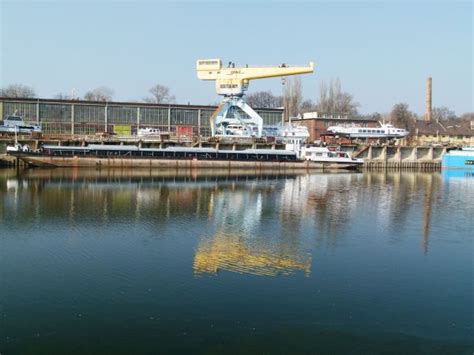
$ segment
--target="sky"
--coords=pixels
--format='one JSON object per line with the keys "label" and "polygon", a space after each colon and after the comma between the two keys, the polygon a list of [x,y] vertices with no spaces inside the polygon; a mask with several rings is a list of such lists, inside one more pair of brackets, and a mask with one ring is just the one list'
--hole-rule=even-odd
{"label": "sky", "polygon": [[[343,90],[353,95],[361,113],[389,112],[395,103],[406,102],[413,112],[424,113],[426,77],[433,77],[433,106],[445,106],[459,114],[473,111],[473,2],[353,1],[348,2],[240,1],[153,2],[149,1],[14,1],[0,0],[0,87],[18,83],[32,86],[40,98],[50,98],[60,93],[70,93],[73,88],[79,97],[89,90],[101,86],[112,87],[116,101],[140,100],[147,96],[149,88],[156,84],[169,86],[178,103],[209,104],[218,102],[221,98],[216,95],[213,82],[203,82],[197,79],[195,69],[196,59],[221,58],[225,64],[230,61],[244,65],[277,65],[281,63],[300,65],[315,61],[315,73],[301,76],[304,98],[318,100],[320,82],[340,78]],[[277,96],[283,92],[280,78],[251,81],[249,93],[268,89]]]}

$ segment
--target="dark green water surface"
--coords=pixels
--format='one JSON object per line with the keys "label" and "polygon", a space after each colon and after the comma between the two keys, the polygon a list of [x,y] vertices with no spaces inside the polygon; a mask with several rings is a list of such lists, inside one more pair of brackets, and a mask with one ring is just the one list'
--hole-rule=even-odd
{"label": "dark green water surface", "polygon": [[238,175],[220,172],[215,176],[192,173],[175,177],[174,172],[163,174],[148,171],[40,170],[14,171],[6,168],[0,171],[0,354],[133,354],[142,353],[347,354],[410,353],[473,354],[473,300],[474,178],[472,174],[418,173],[413,172],[319,173],[308,175]]}

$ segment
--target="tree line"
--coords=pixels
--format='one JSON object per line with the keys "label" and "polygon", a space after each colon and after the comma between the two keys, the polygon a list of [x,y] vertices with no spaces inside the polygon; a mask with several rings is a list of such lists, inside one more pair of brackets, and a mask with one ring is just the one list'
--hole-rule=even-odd
{"label": "tree line", "polygon": [[[87,91],[81,99],[81,97],[77,97],[73,94],[60,93],[54,96],[55,99],[68,100],[78,100],[107,102],[112,100],[114,96],[114,90],[104,86],[103,86]],[[149,89],[149,96],[144,97],[142,100],[148,103],[166,104],[175,102],[175,98],[171,93],[169,87],[158,84]],[[19,84],[13,84],[0,89],[0,97],[17,98],[37,98],[36,92],[30,86]]]}
{"label": "tree line", "polygon": [[[314,101],[310,99],[304,99],[301,81],[300,77],[282,78],[284,84],[282,96],[275,95],[270,91],[260,91],[252,93],[246,95],[246,101],[251,107],[262,108],[275,108],[286,107],[286,121],[291,117],[296,117],[302,113],[315,111],[326,114],[343,114],[353,118],[369,118],[381,121],[388,121],[401,128],[411,129],[415,121],[424,118],[411,111],[406,103],[396,103],[390,112],[386,113],[375,112],[367,115],[360,114],[358,110],[359,104],[355,100],[353,95],[343,90],[339,78],[328,82],[322,81],[320,84],[319,97]],[[86,92],[82,98],[62,93],[56,94],[55,99],[95,101],[107,102],[113,100],[115,90],[102,86]],[[175,96],[171,94],[170,88],[161,84],[157,84],[148,90],[149,95],[143,98],[142,102],[161,104],[175,103]],[[36,93],[32,87],[20,84],[13,84],[0,89],[0,96],[12,98],[37,98]],[[432,120],[437,121],[449,121],[457,119],[466,120],[474,120],[474,113],[472,112],[457,116],[455,112],[444,106],[432,108]]]}

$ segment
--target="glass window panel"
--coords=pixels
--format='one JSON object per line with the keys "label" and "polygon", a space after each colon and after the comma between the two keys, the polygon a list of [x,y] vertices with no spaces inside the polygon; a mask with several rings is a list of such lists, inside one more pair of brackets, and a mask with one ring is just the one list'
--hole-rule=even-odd
{"label": "glass window panel", "polygon": [[167,127],[168,123],[168,108],[146,108],[140,107],[140,126],[145,127],[159,125]]}
{"label": "glass window panel", "polygon": [[22,116],[25,122],[36,122],[36,103],[12,102],[4,102],[3,109],[3,115],[2,119],[10,115],[17,115]]}
{"label": "glass window panel", "polygon": [[75,105],[74,110],[74,119],[76,123],[80,122],[101,123],[105,123],[105,106],[85,105]]}
{"label": "glass window panel", "polygon": [[123,107],[115,106],[108,106],[108,110],[107,115],[108,123],[113,123],[132,124],[136,124],[137,120],[137,108],[135,107],[121,106]]}
{"label": "glass window panel", "polygon": [[71,121],[71,104],[54,104],[40,103],[39,108],[39,114],[41,122],[62,122],[66,123]]}

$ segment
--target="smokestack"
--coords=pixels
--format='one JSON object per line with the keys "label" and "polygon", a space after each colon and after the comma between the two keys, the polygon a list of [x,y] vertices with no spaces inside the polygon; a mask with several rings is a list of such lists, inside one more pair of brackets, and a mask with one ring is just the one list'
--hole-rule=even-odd
{"label": "smokestack", "polygon": [[432,78],[430,77],[429,76],[426,82],[426,104],[425,121],[431,121],[432,119]]}

